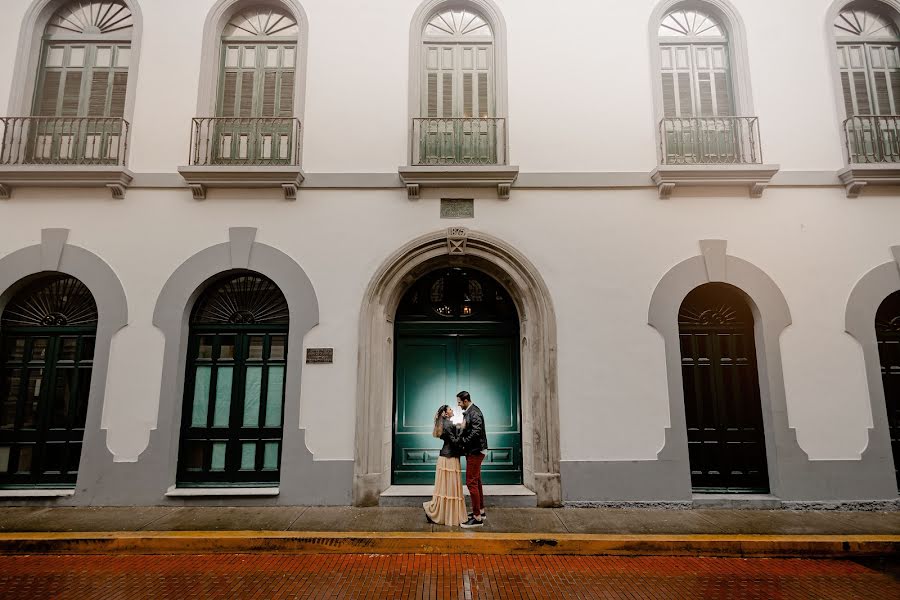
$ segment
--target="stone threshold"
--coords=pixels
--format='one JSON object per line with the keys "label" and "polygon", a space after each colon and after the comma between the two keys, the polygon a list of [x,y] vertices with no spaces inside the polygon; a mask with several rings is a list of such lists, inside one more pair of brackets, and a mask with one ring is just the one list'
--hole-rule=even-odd
{"label": "stone threshold", "polygon": [[[508,508],[525,508],[537,506],[537,497],[535,493],[523,485],[484,485],[484,490],[487,507],[494,506]],[[389,507],[420,506],[422,503],[431,499],[433,491],[433,485],[392,485],[382,492],[378,506]],[[469,493],[467,488],[463,486],[464,495],[468,497]]]}

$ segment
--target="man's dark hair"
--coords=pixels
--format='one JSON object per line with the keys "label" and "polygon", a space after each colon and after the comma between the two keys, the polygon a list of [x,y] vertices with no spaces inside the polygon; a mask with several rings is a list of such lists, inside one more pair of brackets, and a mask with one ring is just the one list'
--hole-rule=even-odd
{"label": "man's dark hair", "polygon": [[455,396],[461,400],[465,402],[471,402],[471,398],[469,393],[466,391],[461,391]]}

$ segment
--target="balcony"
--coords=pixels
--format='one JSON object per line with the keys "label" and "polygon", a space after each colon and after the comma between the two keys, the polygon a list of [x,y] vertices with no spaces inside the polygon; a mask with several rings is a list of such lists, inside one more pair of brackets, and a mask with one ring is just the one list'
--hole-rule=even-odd
{"label": "balcony", "polygon": [[9,198],[14,187],[107,187],[114,198],[122,199],[133,175],[125,168],[130,124],[122,118],[108,117],[0,117],[0,198]]}
{"label": "balcony", "polygon": [[849,166],[838,173],[846,188],[848,197],[857,198],[865,187],[875,185],[900,186],[900,115],[872,116],[854,116],[844,121],[844,129],[847,153]]}
{"label": "balcony", "polygon": [[190,187],[196,199],[205,199],[208,188],[280,188],[287,199],[295,199],[297,190],[304,178],[300,165],[301,123],[296,118],[194,118],[192,123],[189,165],[179,167],[179,172]]}
{"label": "balcony", "polygon": [[412,122],[409,165],[398,168],[401,179],[406,185],[410,199],[419,199],[421,187],[496,187],[500,198],[508,199],[511,187],[518,175],[518,167],[508,165],[507,151],[508,145],[508,134],[505,118],[414,118]]}
{"label": "balcony", "polygon": [[758,117],[729,117],[664,118],[660,124],[660,165],[650,174],[658,189],[660,198],[669,198],[677,186],[736,186],[749,188],[751,197],[759,198],[778,169],[777,165],[763,164]]}

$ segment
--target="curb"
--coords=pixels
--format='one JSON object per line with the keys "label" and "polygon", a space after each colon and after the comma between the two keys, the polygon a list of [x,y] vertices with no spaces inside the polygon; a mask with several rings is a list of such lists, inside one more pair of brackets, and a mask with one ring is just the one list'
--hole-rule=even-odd
{"label": "curb", "polygon": [[0,554],[201,554],[234,553],[351,554],[384,554],[581,555],[791,557],[817,558],[897,555],[900,551],[900,535],[647,535],[503,533],[312,532],[248,531],[186,531],[182,532],[120,532],[28,533],[0,534]]}

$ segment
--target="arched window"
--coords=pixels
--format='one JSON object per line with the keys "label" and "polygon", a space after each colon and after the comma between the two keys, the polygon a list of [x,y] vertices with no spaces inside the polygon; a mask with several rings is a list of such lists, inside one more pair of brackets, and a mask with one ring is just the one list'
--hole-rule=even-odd
{"label": "arched window", "polygon": [[272,281],[254,273],[237,273],[212,283],[199,298],[191,315],[177,479],[179,485],[248,485],[278,483],[280,470],[289,311],[284,295]]}
{"label": "arched window", "polygon": [[120,0],[90,0],[64,3],[51,18],[45,29],[32,114],[37,118],[28,139],[29,155],[35,162],[116,164],[123,156],[126,131],[123,121],[131,57],[131,41],[134,22],[131,10]]}
{"label": "arched window", "polygon": [[50,275],[28,284],[12,298],[3,311],[0,320],[0,485],[7,487],[27,487],[47,485],[54,487],[74,487],[80,462],[91,380],[98,315],[96,303],[88,288],[80,280],[64,275]]}
{"label": "arched window", "polygon": [[664,113],[665,117],[704,117],[731,116],[735,114],[727,32],[713,15],[702,10],[681,8],[668,13],[661,22],[659,32]]}
{"label": "arched window", "polygon": [[834,20],[834,34],[836,38],[843,99],[847,120],[846,130],[850,147],[850,163],[900,161],[900,62],[900,32],[897,15],[881,2],[858,1],[848,4]]}
{"label": "arched window", "polygon": [[876,313],[875,325],[877,344],[878,345],[882,380],[897,486],[900,490],[900,291],[893,293],[886,298],[879,307]]}

